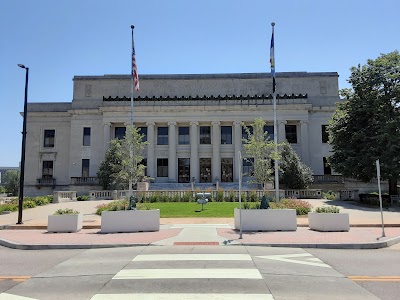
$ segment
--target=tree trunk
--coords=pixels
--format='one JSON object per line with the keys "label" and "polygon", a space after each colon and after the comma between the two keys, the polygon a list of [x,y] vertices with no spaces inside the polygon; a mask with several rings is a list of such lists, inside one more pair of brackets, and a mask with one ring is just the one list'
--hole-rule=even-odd
{"label": "tree trunk", "polygon": [[389,179],[389,195],[396,195],[398,194],[397,183],[397,179]]}

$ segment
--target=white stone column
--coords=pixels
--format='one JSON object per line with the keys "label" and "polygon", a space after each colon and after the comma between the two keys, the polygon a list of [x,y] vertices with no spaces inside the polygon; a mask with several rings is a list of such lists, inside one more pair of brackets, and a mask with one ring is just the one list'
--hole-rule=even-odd
{"label": "white stone column", "polygon": [[199,141],[198,132],[198,128],[199,122],[190,122],[190,179],[191,181],[194,176],[196,182],[199,182],[200,178],[198,177],[200,176],[199,171],[199,166],[198,147]]}
{"label": "white stone column", "polygon": [[285,141],[286,139],[285,124],[286,126],[287,122],[286,120],[278,120],[278,143],[281,143]]}
{"label": "white stone column", "polygon": [[147,127],[147,139],[148,143],[147,148],[147,175],[152,178],[156,178],[155,167],[155,160],[156,162],[155,153],[155,134],[154,136],[155,130],[155,123],[153,122],[148,122],[146,123]]}
{"label": "white stone column", "polygon": [[111,123],[104,123],[103,126],[103,136],[104,154],[105,154],[107,150],[108,150],[110,146],[111,134]]}
{"label": "white stone column", "polygon": [[304,163],[308,166],[309,166],[309,142],[308,125],[308,121],[306,120],[302,120],[301,122],[300,120],[301,139],[301,147],[302,159]]}
{"label": "white stone column", "polygon": [[177,123],[175,122],[168,122],[169,129],[168,136],[169,151],[168,162],[168,174],[169,182],[177,182],[176,174],[177,168],[176,157],[177,159],[176,146],[176,127]]}
{"label": "white stone column", "polygon": [[221,135],[221,131],[220,122],[218,121],[214,121],[210,124],[212,124],[212,150],[213,150],[211,166],[212,174],[212,182],[215,182],[215,178],[218,177],[219,182],[221,179],[221,162],[220,151]]}
{"label": "white stone column", "polygon": [[241,160],[239,159],[238,152],[241,151],[242,145],[242,122],[240,121],[235,121],[233,122],[234,128],[234,163],[233,168],[234,166],[234,171],[233,178],[236,183],[239,179],[239,168],[240,164],[242,164]]}

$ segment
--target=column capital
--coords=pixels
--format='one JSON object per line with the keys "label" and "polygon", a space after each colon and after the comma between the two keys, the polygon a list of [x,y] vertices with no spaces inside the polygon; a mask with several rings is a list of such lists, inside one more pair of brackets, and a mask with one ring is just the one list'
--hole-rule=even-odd
{"label": "column capital", "polygon": [[104,121],[103,126],[111,126],[111,123],[109,122],[105,122]]}
{"label": "column capital", "polygon": [[310,122],[307,120],[300,120],[300,124],[307,124]]}
{"label": "column capital", "polygon": [[213,121],[210,123],[214,126],[218,126],[222,123],[219,121]]}
{"label": "column capital", "polygon": [[168,126],[176,126],[177,124],[177,122],[168,122]]}
{"label": "column capital", "polygon": [[277,123],[280,124],[285,124],[286,126],[287,122],[286,120],[278,120]]}
{"label": "column capital", "polygon": [[233,125],[236,126],[238,125],[241,126],[243,122],[241,121],[233,121]]}
{"label": "column capital", "polygon": [[146,122],[146,126],[155,126],[155,122]]}
{"label": "column capital", "polygon": [[198,126],[199,124],[199,122],[195,121],[193,121],[189,123],[191,127],[192,126]]}

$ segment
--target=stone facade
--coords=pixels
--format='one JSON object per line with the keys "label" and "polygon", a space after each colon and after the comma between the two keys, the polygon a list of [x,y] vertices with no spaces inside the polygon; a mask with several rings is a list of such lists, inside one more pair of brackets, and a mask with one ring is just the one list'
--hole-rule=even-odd
{"label": "stone facade", "polygon": [[[272,81],[268,74],[245,74],[160,75],[144,75],[140,77],[141,90],[135,96],[133,117],[135,126],[147,131],[148,146],[145,151],[147,167],[147,175],[153,178],[155,183],[187,183],[194,177],[196,182],[237,182],[239,161],[236,154],[240,149],[243,153],[241,123],[250,124],[258,117],[265,119],[268,126],[273,126]],[[53,189],[85,191],[98,188],[96,174],[111,139],[122,132],[130,122],[130,98],[131,80],[129,75],[106,75],[102,76],[75,76],[72,103],[30,103],[28,107],[27,130],[27,154],[25,172],[25,186],[27,194],[45,194]],[[310,166],[317,176],[330,173],[324,166],[324,158],[330,156],[331,147],[323,141],[323,127],[336,109],[336,103],[340,101],[338,94],[338,74],[334,72],[322,73],[295,72],[291,73],[277,73],[277,132],[279,142],[288,139],[306,164]]]}

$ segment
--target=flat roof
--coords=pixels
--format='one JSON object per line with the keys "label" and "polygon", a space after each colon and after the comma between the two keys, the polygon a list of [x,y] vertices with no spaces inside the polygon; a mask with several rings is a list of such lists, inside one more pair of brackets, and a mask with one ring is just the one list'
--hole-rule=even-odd
{"label": "flat roof", "polygon": [[[185,80],[198,79],[245,79],[270,78],[272,73],[230,73],[224,74],[220,74],[149,74],[139,75],[140,79],[148,80],[167,79],[181,79]],[[284,78],[297,77],[314,77],[331,76],[337,77],[339,76],[337,72],[277,72],[276,77]],[[73,80],[102,79],[130,79],[131,75],[106,74],[104,75],[80,75],[74,76]]]}

